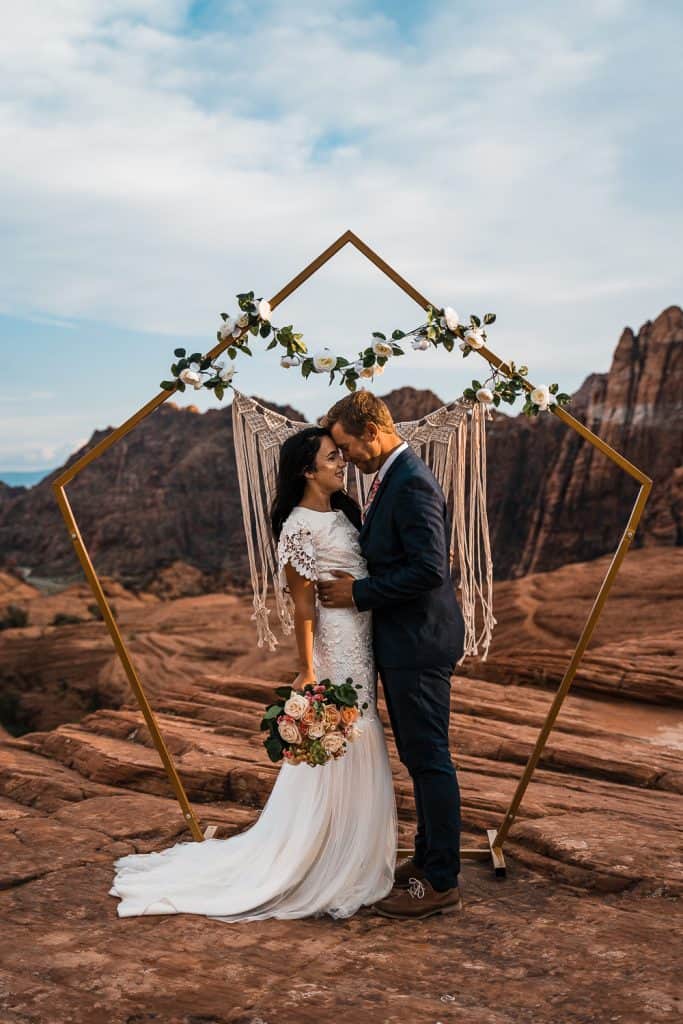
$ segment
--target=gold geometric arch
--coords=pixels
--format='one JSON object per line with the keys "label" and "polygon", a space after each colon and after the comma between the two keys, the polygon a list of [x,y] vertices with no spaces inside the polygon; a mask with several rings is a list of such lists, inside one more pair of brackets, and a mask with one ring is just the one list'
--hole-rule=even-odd
{"label": "gold geometric arch", "polygon": [[[640,487],[627,523],[574,650],[503,820],[497,828],[487,829],[487,846],[461,850],[463,857],[474,859],[491,859],[496,873],[504,874],[503,846],[581,660],[595,629],[613,583],[634,536],[652,486],[652,480],[603,440],[559,406],[551,406],[551,412],[639,483]],[[91,463],[128,434],[143,420],[167,400],[175,392],[162,391],[63,472],[54,482],[52,486],[75,549],[162,762],[193,838],[199,842],[213,834],[216,827],[210,826],[203,832],[190,804],[172,758],[165,743],[141,681],[134,666],[80,532],[65,490],[68,484]],[[347,244],[352,245],[425,310],[432,304],[357,236],[348,230],[270,299],[273,310]],[[475,351],[503,373],[511,375],[510,367],[487,347]],[[228,341],[217,344],[208,354],[213,359],[228,346]]]}

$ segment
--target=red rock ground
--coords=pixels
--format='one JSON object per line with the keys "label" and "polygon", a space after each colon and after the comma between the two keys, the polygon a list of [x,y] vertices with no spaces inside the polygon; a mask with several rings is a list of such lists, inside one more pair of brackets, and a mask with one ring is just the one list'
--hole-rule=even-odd
{"label": "red rock ground", "polygon": [[[681,721],[681,553],[676,548],[631,551],[506,845],[507,878],[497,880],[486,862],[466,861],[463,873],[464,914],[412,924],[387,921],[365,909],[347,923],[322,920],[233,925],[190,916],[120,920],[108,891],[115,856],[161,848],[188,835],[101,622],[92,618],[90,591],[81,585],[47,598],[8,577],[0,578],[0,611],[11,602],[28,610],[28,626],[0,632],[0,670],[6,722],[17,735],[0,735],[0,1023],[273,1024],[331,1020],[476,1024],[523,1022],[653,1022],[681,1020],[681,990],[674,970],[680,927],[683,728]],[[290,677],[293,665],[291,642],[272,654],[254,649],[248,602],[236,595],[208,595],[164,601],[107,584],[120,624],[198,816],[226,836],[249,825],[267,797],[275,772],[264,754],[257,731],[259,712],[274,683]],[[498,634],[488,662],[469,661],[453,682],[452,747],[460,772],[467,846],[485,844],[485,830],[499,824],[609,559],[602,559],[497,585]],[[388,732],[403,841],[409,841],[413,813],[409,784]],[[87,621],[50,626],[60,611]]]}

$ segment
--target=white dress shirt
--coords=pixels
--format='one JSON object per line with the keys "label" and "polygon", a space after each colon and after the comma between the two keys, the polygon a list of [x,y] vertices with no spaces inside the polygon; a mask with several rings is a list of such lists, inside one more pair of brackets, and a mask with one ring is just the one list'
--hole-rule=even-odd
{"label": "white dress shirt", "polygon": [[397,448],[393,450],[378,470],[377,475],[380,483],[393,463],[398,457],[408,446],[407,442],[403,441]]}

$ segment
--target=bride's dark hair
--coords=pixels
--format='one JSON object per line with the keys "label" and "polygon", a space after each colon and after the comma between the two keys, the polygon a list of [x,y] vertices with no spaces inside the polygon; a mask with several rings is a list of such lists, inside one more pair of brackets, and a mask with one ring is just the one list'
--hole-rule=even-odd
{"label": "bride's dark hair", "polygon": [[[270,515],[271,525],[275,539],[279,539],[283,525],[293,508],[298,505],[303,497],[306,485],[305,472],[314,470],[316,457],[319,450],[322,438],[331,436],[329,430],[319,427],[307,427],[285,440],[280,451],[276,495],[271,506]],[[352,523],[359,529],[361,523],[359,506],[345,491],[341,490],[331,494],[330,502],[332,509],[341,509]]]}

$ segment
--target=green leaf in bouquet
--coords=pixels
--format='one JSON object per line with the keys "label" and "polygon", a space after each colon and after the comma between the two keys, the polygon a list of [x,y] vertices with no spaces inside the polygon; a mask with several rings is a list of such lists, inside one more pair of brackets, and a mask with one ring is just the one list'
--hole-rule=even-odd
{"label": "green leaf in bouquet", "polygon": [[282,713],[283,709],[281,703],[279,703],[269,705],[264,714],[264,720],[270,720],[277,717],[278,715]]}
{"label": "green leaf in bouquet", "polygon": [[200,362],[202,358],[202,354],[200,352],[196,352],[189,356],[189,358],[190,362],[194,362],[198,363]]}
{"label": "green leaf in bouquet", "polygon": [[290,685],[283,686],[275,688],[275,693],[279,696],[285,699],[289,699],[293,691],[293,687]]}
{"label": "green leaf in bouquet", "polygon": [[176,348],[174,351],[174,355],[177,357],[181,358],[185,356],[186,352],[185,348]]}
{"label": "green leaf in bouquet", "polygon": [[176,381],[171,381],[165,380],[160,383],[161,389],[168,391],[173,391],[176,386]]}
{"label": "green leaf in bouquet", "polygon": [[275,736],[271,735],[264,742],[264,746],[269,757],[272,762],[277,762],[282,759],[284,745],[281,739]]}

